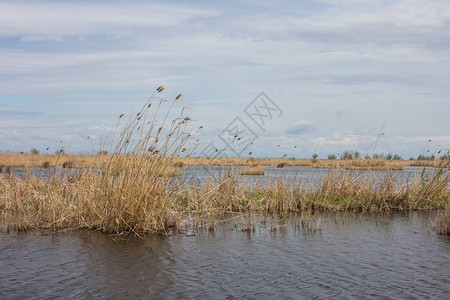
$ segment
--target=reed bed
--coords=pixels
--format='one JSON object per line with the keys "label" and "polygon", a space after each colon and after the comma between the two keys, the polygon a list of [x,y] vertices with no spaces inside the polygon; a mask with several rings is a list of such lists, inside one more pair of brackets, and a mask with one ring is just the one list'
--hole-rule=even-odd
{"label": "reed bed", "polygon": [[[156,96],[165,88],[160,87],[137,113],[129,115],[127,122],[122,114],[114,128],[101,145],[99,155],[83,157],[85,165],[92,163],[90,168],[75,168],[81,164],[73,157],[60,154],[55,157],[44,156],[50,166],[67,163],[67,169],[59,168],[47,178],[28,173],[20,177],[8,172],[0,173],[0,226],[3,231],[23,231],[37,229],[59,230],[85,228],[116,234],[129,233],[139,235],[145,233],[166,234],[171,230],[186,228],[187,224],[201,223],[211,229],[221,214],[230,213],[246,214],[248,222],[252,222],[252,214],[277,214],[281,216],[293,213],[307,213],[332,211],[387,212],[398,210],[447,209],[450,194],[448,169],[448,161],[444,161],[430,173],[425,173],[413,183],[406,185],[399,181],[391,173],[380,179],[363,173],[357,174],[343,170],[331,170],[313,186],[305,187],[301,181],[280,179],[271,183],[248,181],[238,173],[230,171],[216,178],[211,177],[203,184],[190,184],[185,181],[180,167],[200,159],[189,157],[195,149],[195,144],[191,144],[189,123],[190,118],[185,116],[183,111],[175,118],[169,118],[172,108],[182,95],[168,102]],[[250,165],[261,171],[262,162],[253,160]],[[273,160],[274,164],[285,163],[289,165],[287,161]],[[169,109],[162,113],[165,104],[170,104]],[[236,165],[235,159],[222,159],[227,162],[231,161]],[[180,162],[180,154],[187,155]],[[33,160],[41,155],[33,155]]]}
{"label": "reed bed", "polygon": [[254,167],[245,168],[241,170],[240,174],[243,175],[264,175],[265,173],[265,167],[259,166],[252,166]]}
{"label": "reed bed", "polygon": [[31,176],[20,178],[10,174],[0,175],[0,199],[1,221],[4,230],[15,230],[44,229],[59,230],[67,228],[89,228],[117,234],[128,232],[138,235],[145,232],[154,233],[166,233],[171,229],[181,228],[193,219],[186,219],[186,215],[206,217],[208,226],[213,226],[217,216],[225,213],[258,214],[274,214],[285,215],[295,212],[304,212],[308,213],[338,211],[365,212],[378,212],[387,213],[400,210],[416,210],[447,209],[450,192],[446,175],[438,171],[428,177],[407,185],[399,183],[391,173],[380,180],[366,175],[357,176],[345,171],[341,172],[333,171],[326,174],[313,188],[306,188],[296,181],[279,180],[270,185],[240,180],[239,174],[233,173],[208,181],[202,185],[188,185],[155,171],[145,174],[138,168],[117,175],[99,169],[95,171],[81,171],[70,174],[63,171],[48,179]]}
{"label": "reed bed", "polygon": [[91,154],[68,154],[64,153],[58,154],[37,154],[6,152],[0,152],[0,166],[7,167],[41,167],[45,168],[61,166],[62,167],[64,163],[71,162],[75,163],[75,167],[86,168],[97,167],[99,164],[108,162],[111,155]]}
{"label": "reed bed", "polygon": [[445,209],[439,212],[438,213],[435,224],[435,229],[437,233],[441,235],[446,236],[450,235],[450,206],[447,202]]}
{"label": "reed bed", "polygon": [[[403,170],[405,166],[420,167],[437,167],[441,161],[430,161],[422,160],[418,161],[406,160],[390,160],[383,158],[361,159],[355,159],[351,160],[339,159],[332,160],[326,159],[318,159],[314,160],[308,159],[274,158],[223,157],[199,157],[186,156],[173,158],[172,163],[179,166],[192,165],[244,166],[252,166],[256,164],[262,166],[275,166],[279,167],[292,166],[303,166],[311,168],[342,168],[352,170]],[[102,153],[96,154],[39,154],[39,155],[24,153],[0,152],[0,166],[7,167],[42,167],[46,168],[60,166],[67,162],[73,162],[77,168],[94,168],[101,164],[106,164],[110,161],[112,154],[106,154]]]}

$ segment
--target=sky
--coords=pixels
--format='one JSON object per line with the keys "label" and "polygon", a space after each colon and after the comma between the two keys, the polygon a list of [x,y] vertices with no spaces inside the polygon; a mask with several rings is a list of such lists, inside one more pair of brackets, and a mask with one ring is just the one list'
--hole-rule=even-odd
{"label": "sky", "polygon": [[[195,137],[199,139],[196,155],[212,145],[233,156],[276,157],[284,156],[306,158],[315,153],[321,158],[348,150],[364,153],[395,153],[407,158],[450,148],[450,0],[391,0],[355,1],[351,0],[281,1],[41,1],[0,1],[0,151],[28,151],[35,147],[43,153],[53,153],[60,147],[71,153],[94,153],[99,149],[100,141],[114,124],[121,113],[129,114],[139,109],[160,85],[166,89],[157,95],[169,100],[183,93],[173,111],[184,109],[190,118]],[[251,134],[250,143],[243,146],[228,143],[232,128]]]}

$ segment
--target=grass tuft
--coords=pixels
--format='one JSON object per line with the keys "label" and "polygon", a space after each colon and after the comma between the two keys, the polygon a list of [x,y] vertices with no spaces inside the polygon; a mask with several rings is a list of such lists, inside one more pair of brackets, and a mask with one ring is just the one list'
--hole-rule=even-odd
{"label": "grass tuft", "polygon": [[241,175],[264,175],[265,171],[265,167],[259,166],[255,166],[253,167],[245,168],[241,170]]}

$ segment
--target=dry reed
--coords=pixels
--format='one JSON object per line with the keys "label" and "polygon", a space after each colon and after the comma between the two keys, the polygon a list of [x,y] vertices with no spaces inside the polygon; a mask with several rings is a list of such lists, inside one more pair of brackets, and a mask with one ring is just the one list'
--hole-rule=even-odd
{"label": "dry reed", "polygon": [[144,176],[140,171],[129,170],[118,175],[106,176],[104,170],[99,169],[95,171],[79,171],[72,174],[59,173],[47,180],[29,175],[22,179],[10,174],[0,175],[0,202],[1,218],[4,230],[25,230],[38,228],[56,230],[67,228],[89,228],[115,233],[130,232],[138,235],[144,232],[165,233],[170,229],[183,227],[186,221],[185,214],[197,214],[207,218],[205,224],[214,224],[217,215],[229,212],[248,214],[274,214],[285,215],[294,212],[317,212],[340,211],[367,212],[387,212],[402,210],[446,209],[450,193],[447,177],[437,171],[426,179],[422,178],[408,185],[400,184],[391,173],[380,179],[374,178],[369,175],[356,175],[343,171],[328,172],[312,189],[306,189],[300,182],[281,179],[270,185],[242,181],[234,172],[215,179],[211,179],[201,186],[183,184],[179,185],[173,180],[156,172]]}
{"label": "dry reed", "polygon": [[435,229],[438,234],[443,235],[445,236],[450,235],[450,206],[447,202],[447,204],[444,210],[439,212],[438,213],[435,224]]}
{"label": "dry reed", "polygon": [[[203,185],[185,183],[179,167],[197,159],[189,158],[189,140],[190,132],[187,126],[190,119],[182,114],[169,122],[169,115],[173,105],[179,98],[174,99],[166,113],[161,115],[163,100],[152,96],[138,113],[129,117],[125,124],[121,126],[122,114],[113,130],[101,145],[101,152],[107,149],[110,154],[97,156],[95,167],[71,170],[59,169],[47,178],[27,174],[19,178],[9,172],[0,174],[0,223],[3,231],[41,229],[59,230],[67,228],[87,228],[115,234],[130,233],[137,235],[144,233],[167,233],[170,229],[183,228],[187,222],[200,222],[213,229],[217,215],[229,212],[247,214],[248,223],[245,228],[251,228],[252,214],[274,214],[284,215],[294,212],[336,211],[387,212],[395,210],[442,209],[448,211],[449,189],[448,161],[444,161],[429,174],[425,173],[413,183],[406,185],[396,179],[392,172],[380,179],[363,173],[357,174],[343,170],[330,171],[315,185],[307,188],[299,181],[281,179],[271,184],[248,182],[236,173],[231,171],[216,178],[209,177]],[[74,158],[63,154],[56,157],[44,156],[50,165],[72,161],[74,166],[78,166]],[[223,158],[222,162],[246,165],[251,163],[243,159]],[[256,165],[264,161],[256,159],[251,162],[259,175],[264,168]],[[271,164],[285,163],[289,165],[298,161],[272,160]],[[188,156],[180,161],[178,156],[182,152]],[[199,219],[190,219],[192,215],[203,216]],[[165,88],[161,87],[155,93],[160,92]]]}
{"label": "dry reed", "polygon": [[[250,166],[254,165],[283,167],[286,166],[304,166],[312,168],[324,168],[328,169],[333,168],[340,168],[352,170],[402,170],[405,166],[422,167],[437,167],[440,161],[428,161],[394,160],[390,160],[383,158],[370,159],[338,160],[318,159],[314,162],[309,159],[269,158],[253,158],[251,159],[243,157],[189,157],[179,157],[173,158],[173,162],[179,166],[190,165],[209,165],[232,166]],[[109,162],[112,154],[44,154],[35,155],[31,154],[23,153],[0,152],[0,166],[8,167],[42,167],[46,162],[48,167],[62,166],[65,162],[70,161],[74,162],[76,166],[87,168],[95,168],[101,163],[105,164]]]}
{"label": "dry reed", "polygon": [[253,167],[245,168],[241,170],[240,174],[243,175],[264,175],[265,171],[265,168],[261,166],[255,166]]}

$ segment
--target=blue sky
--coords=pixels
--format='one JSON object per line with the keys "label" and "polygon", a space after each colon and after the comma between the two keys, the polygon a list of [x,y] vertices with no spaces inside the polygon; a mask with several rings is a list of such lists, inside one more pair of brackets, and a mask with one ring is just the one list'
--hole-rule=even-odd
{"label": "blue sky", "polygon": [[[314,1],[97,1],[0,1],[0,151],[28,151],[35,148],[53,153],[61,143],[70,152],[95,152],[105,131],[113,125],[118,115],[138,109],[158,86],[165,85],[164,97],[171,98],[182,92],[184,100],[178,105],[186,107],[195,127],[202,125],[204,129],[198,132],[201,149],[212,141],[219,147],[223,147],[218,135],[238,116],[259,136],[249,148],[255,156],[281,156],[310,157],[315,151],[320,157],[346,150],[398,153],[407,158],[421,154],[425,146],[433,153],[450,147],[450,8],[448,0],[408,1],[393,0],[385,1]],[[244,112],[245,108],[263,90],[282,110],[282,115],[270,121],[264,131],[253,123]],[[384,133],[373,146],[380,130]]]}

